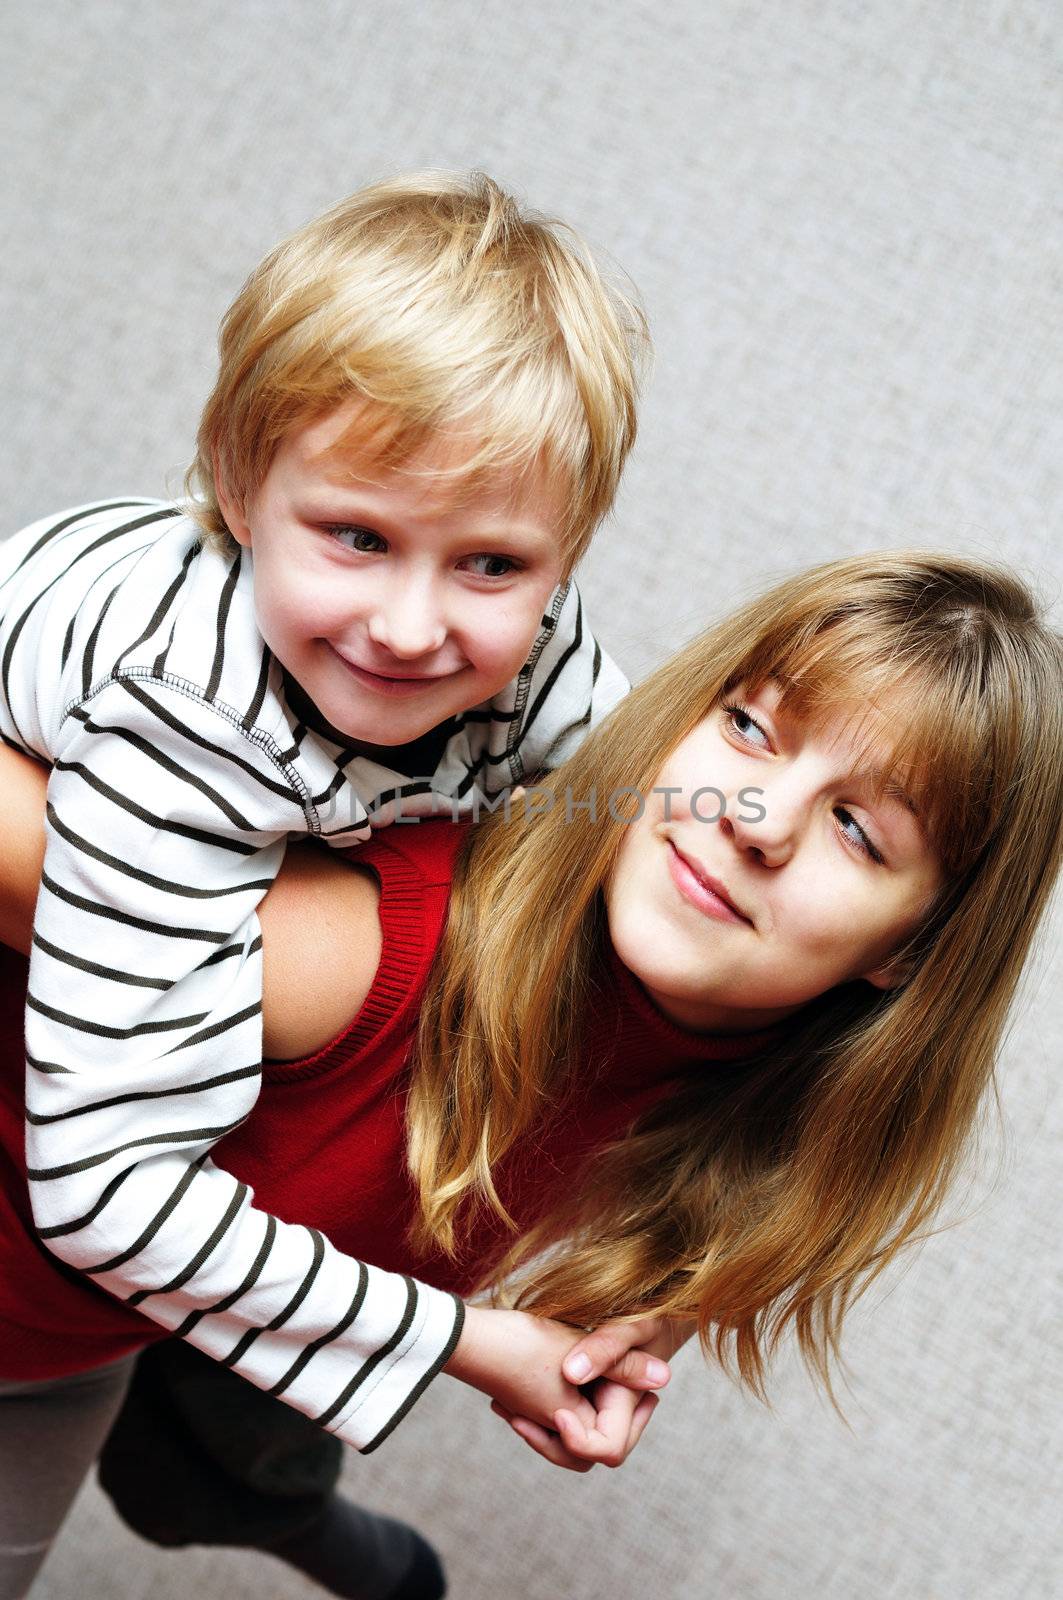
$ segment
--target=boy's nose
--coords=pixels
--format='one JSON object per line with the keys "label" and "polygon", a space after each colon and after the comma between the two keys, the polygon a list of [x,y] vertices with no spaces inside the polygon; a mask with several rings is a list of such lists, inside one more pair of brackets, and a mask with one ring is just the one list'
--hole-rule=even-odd
{"label": "boy's nose", "polygon": [[397,657],[410,659],[428,655],[440,649],[447,638],[447,628],[440,606],[429,588],[407,583],[396,585],[368,619],[368,634],[373,642]]}

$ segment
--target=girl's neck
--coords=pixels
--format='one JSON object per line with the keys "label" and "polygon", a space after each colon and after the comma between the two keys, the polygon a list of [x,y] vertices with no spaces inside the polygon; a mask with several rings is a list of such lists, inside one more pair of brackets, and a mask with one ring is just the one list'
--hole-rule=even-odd
{"label": "girl's neck", "polygon": [[651,1008],[669,1025],[693,1036],[708,1038],[738,1038],[772,1031],[788,1018],[805,1008],[802,1004],[771,1009],[744,1009],[686,1005],[681,997],[673,997],[649,988],[624,964],[611,943],[608,948],[609,960],[615,975],[627,986],[633,986]]}

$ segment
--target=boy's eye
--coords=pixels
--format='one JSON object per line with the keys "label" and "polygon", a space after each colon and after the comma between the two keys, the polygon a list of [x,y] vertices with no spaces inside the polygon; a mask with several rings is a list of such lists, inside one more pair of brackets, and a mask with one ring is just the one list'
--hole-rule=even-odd
{"label": "boy's eye", "polygon": [[467,558],[464,564],[478,576],[495,578],[507,576],[519,568],[514,559],[506,556],[484,553]]}
{"label": "boy's eye", "polygon": [[327,525],[326,531],[346,548],[362,553],[374,553],[387,549],[386,543],[381,536],[370,529],[360,526],[341,524]]}

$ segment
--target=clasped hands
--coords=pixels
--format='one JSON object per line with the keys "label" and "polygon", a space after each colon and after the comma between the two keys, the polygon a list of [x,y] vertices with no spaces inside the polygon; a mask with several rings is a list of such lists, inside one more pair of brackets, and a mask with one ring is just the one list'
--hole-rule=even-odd
{"label": "clasped hands", "polygon": [[670,1381],[669,1359],[693,1330],[694,1324],[653,1316],[604,1323],[589,1333],[532,1313],[468,1306],[460,1343],[445,1370],[491,1396],[491,1408],[535,1451],[555,1465],[583,1473],[598,1463],[613,1467],[621,1465],[640,1438],[658,1402],[657,1393]]}

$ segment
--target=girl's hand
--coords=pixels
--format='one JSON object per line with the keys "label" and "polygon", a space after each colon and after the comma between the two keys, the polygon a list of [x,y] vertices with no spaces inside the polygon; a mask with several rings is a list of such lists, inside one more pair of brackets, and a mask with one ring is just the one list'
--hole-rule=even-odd
{"label": "girl's hand", "polygon": [[570,1382],[585,1385],[600,1377],[638,1389],[659,1389],[669,1381],[670,1371],[667,1362],[696,1326],[694,1321],[647,1316],[633,1321],[613,1321],[604,1323],[577,1341],[569,1351],[563,1363],[562,1373]]}
{"label": "girl's hand", "polygon": [[694,1330],[696,1322],[650,1316],[633,1321],[608,1322],[577,1340],[564,1359],[561,1372],[594,1400],[595,1417],[589,1424],[586,1415],[560,1406],[554,1414],[554,1431],[495,1402],[491,1406],[531,1448],[555,1465],[583,1473],[598,1463],[613,1467],[621,1465],[639,1440],[657,1404],[657,1395],[639,1391],[665,1386],[671,1374],[666,1361]]}
{"label": "girl's hand", "polygon": [[614,1468],[622,1465],[641,1436],[659,1400],[652,1392],[640,1394],[622,1383],[600,1378],[590,1390],[596,1415],[590,1425],[573,1411],[559,1407],[554,1416],[555,1432],[525,1417],[513,1414],[494,1400],[491,1408],[535,1451],[553,1464],[580,1473],[587,1473],[598,1463]]}

